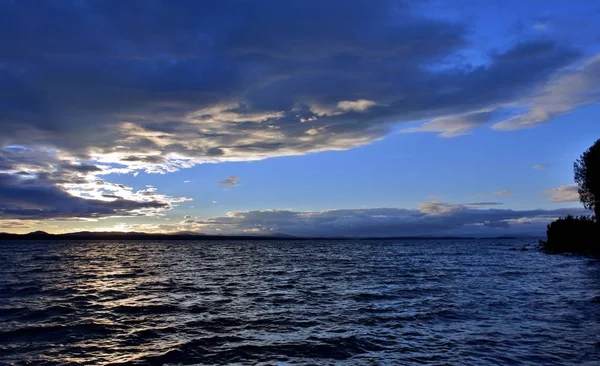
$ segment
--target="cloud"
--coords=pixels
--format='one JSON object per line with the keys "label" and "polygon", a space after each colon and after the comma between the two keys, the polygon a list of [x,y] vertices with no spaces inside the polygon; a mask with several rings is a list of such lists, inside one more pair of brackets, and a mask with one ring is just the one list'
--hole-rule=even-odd
{"label": "cloud", "polygon": [[229,176],[225,179],[217,182],[217,183],[223,186],[228,187],[234,187],[239,185],[240,177],[236,176]]}
{"label": "cloud", "polygon": [[135,191],[130,187],[121,184],[108,182],[101,177],[106,174],[119,173],[119,168],[103,165],[86,164],[71,156],[62,155],[55,151],[50,151],[14,146],[0,150],[0,220],[19,219],[51,219],[100,218],[118,216],[134,216],[157,215],[163,211],[172,209],[177,203],[190,199],[183,197],[172,197],[158,193],[156,188],[149,186],[145,189]]}
{"label": "cloud", "polygon": [[[19,178],[13,182],[29,179],[27,190],[47,190],[55,200],[72,209],[52,214],[43,208],[42,216],[86,215],[91,216],[139,214],[168,210],[185,197],[169,197],[153,192],[119,188],[116,183],[94,185],[101,176],[148,173],[165,174],[207,162],[246,161],[335,150],[345,150],[377,141],[409,123],[422,123],[403,132],[435,132],[445,137],[460,136],[488,123],[501,130],[530,127],[597,100],[599,57],[587,57],[570,43],[551,39],[530,39],[498,50],[477,48],[468,19],[445,20],[421,15],[415,3],[401,1],[347,0],[341,8],[337,2],[314,0],[270,2],[268,12],[261,2],[239,2],[234,0],[180,1],[38,1],[33,9],[27,1],[5,1],[0,4],[0,173]],[[14,215],[30,205],[44,206],[43,202],[28,203],[23,191],[18,192],[23,201],[3,208],[4,215],[14,208]],[[477,52],[473,60],[457,56]]]}
{"label": "cloud", "polygon": [[[483,193],[467,194],[468,197],[473,197],[477,199],[484,199],[489,196],[491,195],[496,196],[509,196],[515,194],[511,191],[507,190],[500,190],[489,193]],[[497,204],[502,204],[500,203],[494,203]]]}
{"label": "cloud", "polygon": [[453,213],[462,210],[471,208],[502,205],[502,203],[494,202],[478,202],[474,203],[454,204],[442,203],[434,201],[424,203],[419,206],[419,211],[426,214],[433,215],[441,215]]}
{"label": "cloud", "polygon": [[143,210],[158,211],[168,208],[168,203],[154,200],[138,201],[124,199],[120,198],[112,200],[88,199],[74,196],[54,186],[47,185],[36,179],[20,179],[12,175],[0,174],[0,219],[11,219],[32,218],[36,219],[47,218],[92,217],[99,217],[142,214]]}
{"label": "cloud", "polygon": [[533,166],[533,169],[537,170],[541,170],[546,169],[550,166],[546,164],[537,164]]}
{"label": "cloud", "polygon": [[[530,127],[549,121],[562,114],[579,107],[593,103],[597,100],[597,89],[600,84],[600,79],[596,77],[600,56],[595,56],[585,60],[583,67],[568,71],[563,68],[558,68],[540,80],[531,84],[531,88],[525,95],[498,103],[490,103],[481,109],[448,116],[437,117],[421,126],[406,129],[401,132],[439,132],[441,137],[452,137],[466,134],[476,127],[493,122],[492,128],[498,130],[513,130]],[[527,64],[534,68],[533,59],[555,62],[568,56],[560,51],[556,44],[546,41],[519,43],[511,49],[493,56],[496,64],[490,67],[490,73],[494,66],[498,68],[497,72],[501,74],[520,63]],[[514,110],[524,110],[528,112],[518,114],[508,119],[497,121],[503,114],[510,113],[514,114]]]}
{"label": "cloud", "polygon": [[[252,160],[330,150],[343,150],[370,143],[388,135],[397,124],[418,121],[430,122],[411,131],[433,131],[445,136],[458,136],[494,119],[499,110],[520,105],[551,105],[540,101],[539,89],[555,80],[571,79],[551,95],[578,95],[561,104],[561,112],[589,102],[588,94],[596,81],[593,63],[565,75],[562,70],[582,58],[577,50],[550,40],[532,40],[511,46],[501,52],[479,50],[491,54],[478,66],[452,56],[471,50],[469,24],[420,16],[409,2],[347,0],[342,8],[336,3],[317,0],[274,2],[266,12],[260,2],[211,1],[139,2],[65,2],[39,1],[34,12],[22,2],[3,2],[0,6],[0,40],[3,44],[0,82],[2,135],[0,145],[17,144],[55,149],[94,162],[117,165],[132,172],[166,173],[204,162]],[[508,125],[520,128],[528,123],[512,122]],[[40,36],[38,24],[46,24],[44,34]]]}
{"label": "cloud", "polygon": [[37,221],[15,220],[0,220],[0,229],[30,229],[34,227],[39,223]]}
{"label": "cloud", "polygon": [[364,113],[371,108],[379,104],[370,100],[360,99],[355,101],[345,100],[340,101],[334,106],[330,106],[315,104],[310,105],[309,111],[315,115],[305,118],[301,118],[300,122],[309,122],[316,121],[318,117],[327,116],[338,116],[348,112]]}
{"label": "cloud", "polygon": [[543,235],[546,225],[558,217],[570,214],[576,215],[585,213],[584,209],[534,210],[520,211],[505,209],[481,208],[491,203],[460,205],[454,205],[443,203],[430,203],[415,210],[391,208],[353,209],[340,209],[321,211],[307,211],[275,210],[232,212],[223,217],[216,217],[205,220],[185,220],[174,226],[173,230],[189,230],[207,233],[236,234],[249,233],[266,235],[275,233],[302,236],[339,236],[362,237],[407,236],[442,236],[446,235],[471,236],[528,235]]}
{"label": "cloud", "polygon": [[417,127],[407,128],[400,131],[403,133],[428,132],[438,132],[440,137],[454,137],[464,135],[470,133],[471,130],[491,120],[492,115],[491,111],[479,111],[481,112],[476,112],[452,116],[442,117],[435,118],[429,122]]}
{"label": "cloud", "polygon": [[551,202],[580,202],[579,196],[578,189],[579,188],[577,184],[571,184],[569,185],[564,185],[557,188],[552,189],[543,191],[543,194],[548,196],[548,200]]}
{"label": "cloud", "polygon": [[529,99],[525,105],[527,112],[518,115],[497,123],[492,128],[500,130],[512,130],[535,126],[549,121],[574,109],[597,102],[600,96],[600,54],[587,60],[578,68],[561,73],[552,78],[546,83]]}
{"label": "cloud", "polygon": [[365,112],[370,108],[377,105],[377,103],[373,101],[362,99],[354,101],[342,101],[338,102],[337,107],[339,110],[347,112],[348,111],[361,112]]}
{"label": "cloud", "polygon": [[190,180],[186,180],[182,183],[189,183],[192,181]]}

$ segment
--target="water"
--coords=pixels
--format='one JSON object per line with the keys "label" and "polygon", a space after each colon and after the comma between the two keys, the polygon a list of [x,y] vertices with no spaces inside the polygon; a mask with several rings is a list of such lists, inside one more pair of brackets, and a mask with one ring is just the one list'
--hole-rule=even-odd
{"label": "water", "polygon": [[377,365],[387,364],[470,365],[492,364],[597,365],[600,361],[600,262],[578,257],[549,256],[536,251],[510,251],[532,242],[511,240],[451,241],[197,242],[0,242],[0,364],[108,364],[117,365],[158,364],[236,364]]}

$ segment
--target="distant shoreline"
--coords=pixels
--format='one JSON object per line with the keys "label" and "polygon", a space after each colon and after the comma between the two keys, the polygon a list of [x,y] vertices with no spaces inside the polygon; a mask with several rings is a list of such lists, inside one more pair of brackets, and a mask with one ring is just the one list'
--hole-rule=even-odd
{"label": "distant shoreline", "polygon": [[0,241],[25,240],[106,240],[112,241],[119,240],[134,240],[138,241],[147,240],[180,241],[233,241],[246,240],[265,241],[269,240],[292,241],[321,240],[434,240],[476,240],[503,239],[507,240],[514,239],[538,239],[540,238],[531,236],[523,237],[504,236],[498,237],[478,237],[432,236],[405,236],[383,237],[298,237],[287,235],[260,236],[244,235],[215,235],[193,234],[153,234],[133,232],[80,232],[61,234],[52,234],[44,232],[31,232],[33,233],[22,234],[0,233]]}

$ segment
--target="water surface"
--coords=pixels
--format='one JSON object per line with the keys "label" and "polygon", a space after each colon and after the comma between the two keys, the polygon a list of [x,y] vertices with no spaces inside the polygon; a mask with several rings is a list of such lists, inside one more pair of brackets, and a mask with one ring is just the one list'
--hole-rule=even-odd
{"label": "water surface", "polygon": [[162,364],[338,364],[351,365],[412,364],[445,365],[516,364],[531,365],[600,364],[600,304],[593,299],[600,295],[600,262],[578,257],[549,256],[532,249],[528,251],[508,250],[530,245],[532,241],[502,240],[393,241],[174,242],[0,242],[0,362],[22,364],[110,364],[115,365]]}

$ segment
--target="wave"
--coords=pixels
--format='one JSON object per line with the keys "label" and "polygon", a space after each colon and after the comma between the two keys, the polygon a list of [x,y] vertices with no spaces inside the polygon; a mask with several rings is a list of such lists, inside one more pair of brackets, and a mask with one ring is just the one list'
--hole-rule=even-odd
{"label": "wave", "polygon": [[[539,253],[517,257],[507,251],[515,242],[422,242],[382,241],[373,246],[358,242],[321,242],[310,243],[228,242],[183,242],[29,243],[25,245],[0,245],[0,364],[63,364],[67,359],[74,364],[247,364],[272,365],[278,362],[302,365],[339,364],[363,365],[372,364],[600,364],[599,343],[600,325],[599,286],[600,262],[574,257],[553,257],[541,262]],[[261,250],[247,250],[249,243]]]}

